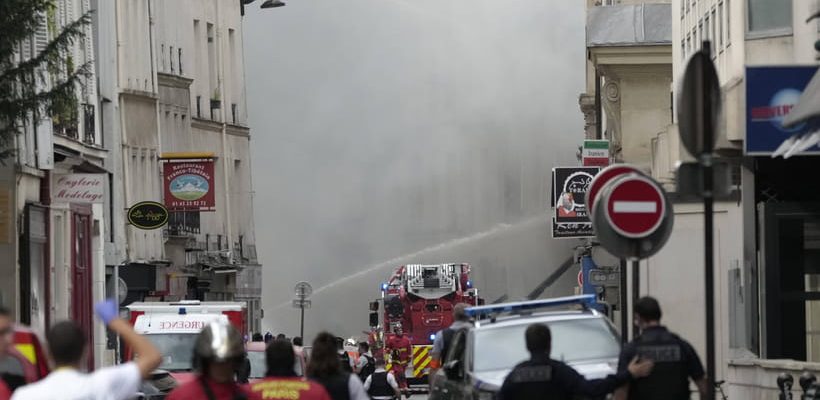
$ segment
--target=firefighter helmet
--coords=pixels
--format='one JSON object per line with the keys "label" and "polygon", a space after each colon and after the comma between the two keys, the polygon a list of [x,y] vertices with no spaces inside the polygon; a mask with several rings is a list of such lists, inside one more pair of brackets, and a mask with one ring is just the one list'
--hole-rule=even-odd
{"label": "firefighter helmet", "polygon": [[245,355],[245,350],[241,335],[236,328],[225,321],[215,321],[207,325],[200,333],[195,344],[194,355],[196,361],[199,367],[202,362],[221,362],[235,360],[239,359]]}

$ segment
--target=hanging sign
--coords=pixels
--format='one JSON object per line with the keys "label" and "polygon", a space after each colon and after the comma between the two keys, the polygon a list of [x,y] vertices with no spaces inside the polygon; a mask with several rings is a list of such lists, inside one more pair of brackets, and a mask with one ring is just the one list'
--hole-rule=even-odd
{"label": "hanging sign", "polygon": [[163,166],[163,175],[164,197],[165,206],[172,211],[215,211],[214,160],[180,160],[168,159]]}
{"label": "hanging sign", "polygon": [[608,140],[585,140],[582,149],[582,166],[591,166],[604,167],[608,166],[610,162],[609,145],[610,144]]}
{"label": "hanging sign", "polygon": [[127,215],[128,222],[132,225],[140,229],[147,230],[157,229],[167,224],[169,216],[168,211],[164,205],[160,203],[152,201],[144,201],[136,204],[129,208]]}

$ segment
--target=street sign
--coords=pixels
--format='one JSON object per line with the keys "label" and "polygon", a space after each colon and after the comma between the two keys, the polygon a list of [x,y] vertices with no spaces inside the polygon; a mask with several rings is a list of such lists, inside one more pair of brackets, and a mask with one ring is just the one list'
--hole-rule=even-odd
{"label": "street sign", "polygon": [[592,216],[595,211],[594,203],[598,194],[607,183],[613,179],[621,175],[630,173],[643,174],[643,172],[637,168],[627,164],[615,164],[601,170],[593,179],[586,194],[586,203],[590,219],[592,221]]}
{"label": "street sign", "polygon": [[589,280],[591,285],[596,286],[619,286],[620,282],[620,273],[614,270],[594,269],[589,271]]}
{"label": "street sign", "polygon": [[311,308],[312,302],[311,300],[307,300],[293,299],[292,302],[294,308],[303,308],[307,309]]}
{"label": "street sign", "polygon": [[312,293],[312,286],[308,282],[302,281],[297,283],[294,289],[297,298],[304,299],[309,298]]}
{"label": "street sign", "polygon": [[721,93],[717,73],[708,51],[699,51],[691,57],[686,67],[678,97],[678,122],[681,141],[690,154],[699,159],[703,154],[711,154],[715,146],[718,127],[719,115],[721,111]]}
{"label": "street sign", "polygon": [[615,231],[628,238],[638,239],[648,236],[655,232],[661,224],[666,211],[666,199],[660,187],[649,179],[640,175],[630,175],[611,182],[606,202],[605,215],[608,222]]}
{"label": "street sign", "polygon": [[[593,206],[592,221],[599,243],[611,254],[620,258],[634,261],[651,256],[659,251],[666,242],[671,234],[674,220],[674,216],[663,189],[643,174],[630,173],[615,178],[601,189]],[[643,187],[648,181],[653,187]],[[615,197],[612,198],[613,189],[617,189]],[[638,185],[642,186],[634,190]]]}
{"label": "street sign", "polygon": [[604,167],[608,166],[610,161],[609,146],[610,142],[607,140],[585,140],[582,149],[582,166],[593,166]]}

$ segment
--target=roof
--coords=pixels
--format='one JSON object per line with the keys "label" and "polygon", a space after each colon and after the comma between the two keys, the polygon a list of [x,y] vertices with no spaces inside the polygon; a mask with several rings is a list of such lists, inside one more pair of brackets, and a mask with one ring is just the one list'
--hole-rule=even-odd
{"label": "roof", "polygon": [[815,117],[820,117],[820,69],[813,77],[804,90],[797,103],[785,117],[783,121],[783,126],[789,128]]}
{"label": "roof", "polygon": [[669,45],[672,39],[671,4],[636,4],[634,5],[620,5],[593,7],[588,10],[587,17],[587,47],[622,46]]}
{"label": "roof", "polygon": [[579,311],[554,311],[531,314],[515,315],[507,315],[499,317],[493,322],[490,320],[483,320],[477,321],[475,328],[479,330],[490,329],[501,327],[506,327],[525,324],[529,325],[536,322],[547,322],[582,319],[597,318],[602,318],[602,315],[592,311]]}

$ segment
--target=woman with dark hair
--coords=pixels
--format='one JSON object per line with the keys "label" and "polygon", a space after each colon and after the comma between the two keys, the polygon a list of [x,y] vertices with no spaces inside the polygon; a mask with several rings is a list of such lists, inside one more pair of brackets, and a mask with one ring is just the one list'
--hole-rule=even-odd
{"label": "woman with dark hair", "polygon": [[307,367],[307,376],[323,385],[333,400],[368,400],[369,398],[364,389],[361,380],[355,375],[342,371],[340,359],[337,353],[336,338],[330,333],[322,332],[314,339],[310,361]]}

